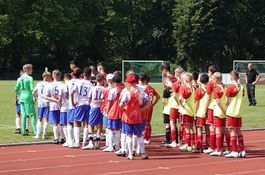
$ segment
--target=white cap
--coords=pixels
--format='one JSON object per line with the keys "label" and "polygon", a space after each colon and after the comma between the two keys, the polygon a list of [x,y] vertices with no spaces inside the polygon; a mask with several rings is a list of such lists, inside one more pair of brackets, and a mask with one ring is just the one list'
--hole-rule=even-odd
{"label": "white cap", "polygon": [[112,78],[115,76],[112,74],[107,74],[106,79],[107,81],[112,80]]}

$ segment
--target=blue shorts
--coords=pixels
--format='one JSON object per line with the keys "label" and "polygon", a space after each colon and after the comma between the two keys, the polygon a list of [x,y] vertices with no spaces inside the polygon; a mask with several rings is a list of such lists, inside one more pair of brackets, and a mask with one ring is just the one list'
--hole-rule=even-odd
{"label": "blue shorts", "polygon": [[106,128],[107,128],[108,124],[108,120],[105,114],[103,114],[103,127]]}
{"label": "blue shorts", "polygon": [[137,135],[142,135],[142,130],[141,132],[142,127],[141,125],[143,124],[131,124],[123,123],[123,133],[127,135],[134,135],[132,134]]}
{"label": "blue shorts", "polygon": [[40,119],[45,118],[49,118],[49,107],[39,107],[38,110],[38,118]]}
{"label": "blue shorts", "polygon": [[16,103],[16,111],[17,113],[21,113],[20,104],[18,103]]}
{"label": "blue shorts", "polygon": [[103,122],[103,117],[102,113],[100,109],[100,107],[96,107],[98,108],[91,108],[89,114],[89,125],[94,126],[101,124],[102,126]]}
{"label": "blue shorts", "polygon": [[50,111],[49,114],[49,123],[52,124],[59,124],[60,122],[60,110],[55,110],[57,111]]}
{"label": "blue shorts", "polygon": [[75,109],[68,109],[67,114],[67,122],[70,123],[74,123],[74,117]]}
{"label": "blue shorts", "polygon": [[83,106],[76,107],[74,114],[74,121],[82,122],[86,122],[86,123],[88,122],[88,118],[90,109],[90,105],[81,105]]}
{"label": "blue shorts", "polygon": [[145,128],[146,124],[146,122],[142,122],[144,123],[140,124],[140,128],[141,132],[143,132]]}
{"label": "blue shorts", "polygon": [[60,125],[66,125],[67,123],[67,112],[60,112]]}
{"label": "blue shorts", "polygon": [[118,120],[108,119],[107,122],[107,128],[110,129],[118,130],[121,129],[122,125],[121,121],[119,118]]}

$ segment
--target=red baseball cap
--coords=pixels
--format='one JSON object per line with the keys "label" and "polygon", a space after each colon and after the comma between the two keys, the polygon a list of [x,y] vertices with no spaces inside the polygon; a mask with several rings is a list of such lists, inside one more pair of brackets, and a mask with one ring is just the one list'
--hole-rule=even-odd
{"label": "red baseball cap", "polygon": [[132,83],[136,83],[136,76],[132,74],[128,75],[126,78],[126,82],[132,84]]}

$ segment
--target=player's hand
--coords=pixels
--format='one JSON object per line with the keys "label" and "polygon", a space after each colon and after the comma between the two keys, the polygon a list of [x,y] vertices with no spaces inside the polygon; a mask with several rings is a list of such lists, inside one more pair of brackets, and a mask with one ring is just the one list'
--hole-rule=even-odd
{"label": "player's hand", "polygon": [[253,82],[252,85],[256,85],[256,82]]}

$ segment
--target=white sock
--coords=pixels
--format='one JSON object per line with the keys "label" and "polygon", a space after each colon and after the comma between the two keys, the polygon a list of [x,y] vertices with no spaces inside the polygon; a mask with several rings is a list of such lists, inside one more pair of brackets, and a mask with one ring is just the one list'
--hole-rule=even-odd
{"label": "white sock", "polygon": [[122,151],[126,151],[126,136],[123,132],[121,135],[121,147]]}
{"label": "white sock", "polygon": [[83,131],[83,144],[84,146],[87,141],[88,137],[88,128],[85,127]]}
{"label": "white sock", "polygon": [[46,136],[47,135],[48,123],[49,122],[44,122],[43,125],[43,135]]}
{"label": "white sock", "polygon": [[36,137],[39,137],[40,136],[41,126],[42,125],[41,121],[37,121],[36,128]]}
{"label": "white sock", "polygon": [[118,129],[116,132],[115,130],[114,138],[114,142],[115,146],[118,146],[119,148],[120,140],[120,132]]}
{"label": "white sock", "polygon": [[109,146],[108,144],[109,148],[113,148],[113,142],[114,134],[112,130],[109,130]]}
{"label": "white sock", "polygon": [[110,129],[106,128],[105,133],[106,137],[105,146],[109,146],[109,130]]}
{"label": "white sock", "polygon": [[30,128],[29,127],[29,117],[26,117],[26,129]]}
{"label": "white sock", "polygon": [[140,149],[140,153],[142,154],[145,154],[145,151],[144,140],[143,136],[139,137],[138,136],[138,141]]}
{"label": "white sock", "polygon": [[18,117],[18,114],[15,121],[16,125],[16,129],[20,129],[20,117]]}
{"label": "white sock", "polygon": [[137,137],[138,136],[134,135],[132,137],[132,150],[135,151],[136,150],[137,142]]}
{"label": "white sock", "polygon": [[132,142],[132,138],[131,137],[127,137],[126,140],[126,144],[127,142],[129,156],[132,156],[133,154],[132,145],[133,147]]}
{"label": "white sock", "polygon": [[60,133],[60,139],[65,139],[65,137],[63,129],[63,125],[60,125],[60,131],[59,129]]}
{"label": "white sock", "polygon": [[57,126],[53,126],[54,139],[58,139],[59,131],[59,127]]}
{"label": "white sock", "polygon": [[68,141],[67,132],[67,126],[65,125],[63,126],[61,127],[63,127],[63,131],[66,141]]}
{"label": "white sock", "polygon": [[76,144],[79,144],[80,136],[81,127],[74,127],[74,139]]}
{"label": "white sock", "polygon": [[67,133],[68,139],[68,143],[73,143],[73,127],[71,125],[67,125]]}

